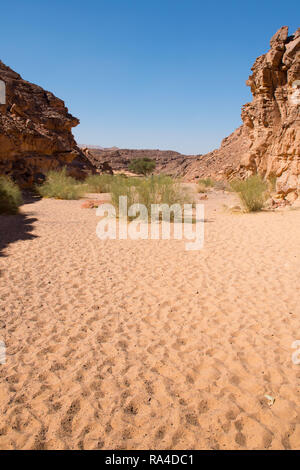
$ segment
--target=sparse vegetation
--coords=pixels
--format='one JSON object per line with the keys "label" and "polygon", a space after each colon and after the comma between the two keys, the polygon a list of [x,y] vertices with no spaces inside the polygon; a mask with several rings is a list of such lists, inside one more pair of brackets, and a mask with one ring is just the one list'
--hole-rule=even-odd
{"label": "sparse vegetation", "polygon": [[198,187],[197,189],[198,193],[206,193],[208,189],[214,187],[215,183],[211,178],[203,178],[198,180]]}
{"label": "sparse vegetation", "polygon": [[71,200],[79,199],[86,191],[86,186],[67,175],[66,169],[65,168],[59,171],[50,171],[46,176],[45,182],[41,185],[36,187],[38,193],[43,197],[60,199]]}
{"label": "sparse vegetation", "polygon": [[119,196],[127,196],[128,207],[134,203],[137,202],[134,188],[136,188],[139,183],[139,179],[130,177],[128,179],[118,175],[113,176],[113,177],[110,189],[111,195],[112,204],[117,208],[119,208]]}
{"label": "sparse vegetation", "polygon": [[135,159],[131,161],[128,167],[128,169],[132,172],[136,174],[140,174],[145,176],[153,172],[156,166],[156,162],[153,160],[149,158],[145,157],[146,158]]}
{"label": "sparse vegetation", "polygon": [[136,202],[146,206],[149,216],[151,211],[151,204],[167,204],[170,206],[174,204],[178,204],[182,207],[184,203],[191,203],[193,202],[191,194],[183,190],[180,185],[180,182],[164,175],[159,175],[141,179],[139,178],[122,178],[122,179],[114,177],[111,187],[112,199],[113,204],[118,210],[119,206],[119,196],[127,196],[128,200],[128,207]]}
{"label": "sparse vegetation", "polygon": [[231,181],[230,186],[232,190],[238,194],[245,210],[248,212],[260,211],[263,207],[266,200],[267,184],[259,175],[254,175],[245,180],[238,179]]}
{"label": "sparse vegetation", "polygon": [[214,187],[215,185],[215,183],[213,179],[208,177],[209,178],[199,179],[198,181],[199,185],[202,185],[208,188],[209,187]]}
{"label": "sparse vegetation", "polygon": [[22,197],[21,192],[18,186],[12,181],[8,178],[4,176],[0,176],[0,214],[17,214],[19,206],[22,204]]}
{"label": "sparse vegetation", "polygon": [[114,176],[109,174],[94,174],[96,175],[91,175],[86,178],[85,183],[87,186],[87,191],[97,193],[105,193],[110,192],[111,185],[113,180]]}

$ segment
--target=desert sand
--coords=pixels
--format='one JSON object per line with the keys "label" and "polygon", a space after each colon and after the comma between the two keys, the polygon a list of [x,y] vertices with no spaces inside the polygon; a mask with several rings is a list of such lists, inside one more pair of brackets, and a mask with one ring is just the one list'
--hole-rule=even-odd
{"label": "desert sand", "polygon": [[[221,209],[228,196],[211,194],[206,201],[205,246],[200,252],[185,251],[183,240],[98,240],[95,231],[98,220],[95,209],[80,209],[82,201],[39,200],[24,204],[18,216],[0,217],[0,340],[5,340],[8,361],[0,366],[0,449],[295,449],[300,447],[300,366],[292,362],[292,342],[300,338],[299,303],[300,255],[300,210],[283,210],[253,214],[232,214]],[[272,396],[275,400],[272,404],[264,395]]]}

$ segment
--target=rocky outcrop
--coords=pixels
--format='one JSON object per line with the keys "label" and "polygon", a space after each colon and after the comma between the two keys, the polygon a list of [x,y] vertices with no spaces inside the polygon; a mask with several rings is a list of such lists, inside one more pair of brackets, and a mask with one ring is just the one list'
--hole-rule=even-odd
{"label": "rocky outcrop", "polygon": [[253,172],[258,172],[266,176],[273,175],[277,176],[277,191],[292,201],[300,195],[300,100],[297,96],[300,85],[300,28],[293,36],[288,36],[288,27],[284,26],[274,35],[270,42],[271,49],[264,55],[258,58],[252,68],[252,74],[247,82],[253,95],[253,101],[245,105],[242,110],[243,128],[242,136],[249,142],[249,147],[242,157],[240,164],[240,171]]}
{"label": "rocky outcrop", "polygon": [[102,166],[107,164],[115,171],[126,171],[131,160],[141,158],[149,158],[156,161],[156,165],[155,172],[167,174],[174,176],[184,176],[186,171],[189,167],[191,162],[196,163],[201,161],[201,155],[191,156],[183,155],[174,151],[152,150],[140,149],[142,150],[130,149],[108,149],[90,148],[84,150],[93,165],[103,172]]}
{"label": "rocky outcrop", "polygon": [[29,185],[42,179],[46,171],[66,165],[70,174],[79,178],[96,168],[100,172],[125,171],[131,159],[147,157],[156,160],[156,172],[185,177],[187,181],[202,177],[212,176],[218,179],[232,178],[236,176],[246,177],[257,172],[265,177],[276,176],[278,194],[292,202],[300,196],[300,28],[292,36],[288,36],[288,27],[284,26],[270,40],[270,50],[256,60],[252,68],[252,73],[247,82],[251,89],[253,100],[242,107],[242,115],[243,124],[228,137],[223,140],[220,148],[205,155],[186,156],[174,151],[87,148],[83,151],[78,148],[70,130],[80,122],[70,115],[63,102],[51,93],[22,79],[19,75],[0,62],[0,79],[6,84],[6,104],[0,104],[0,174],[9,174],[23,185]]}
{"label": "rocky outcrop", "polygon": [[57,98],[51,93],[38,86],[23,80],[20,75],[9,68],[0,61],[0,80],[5,83],[6,95],[5,104],[0,104],[0,174],[5,174],[10,176],[24,187],[29,186],[43,180],[45,173],[49,170],[67,166],[69,173],[80,178],[87,172],[93,171],[93,166],[77,146],[72,134],[71,129],[79,124],[79,120],[68,113],[63,101]]}
{"label": "rocky outcrop", "polygon": [[292,202],[300,195],[300,28],[294,35],[288,36],[288,27],[284,26],[273,36],[270,42],[270,50],[256,60],[252,68],[252,74],[247,81],[253,95],[253,101],[243,106],[242,115],[243,125],[223,141],[220,148],[203,156],[199,163],[190,165],[186,174],[189,178],[212,175],[220,178],[238,176],[244,177],[257,172],[266,177],[277,176],[277,192]]}
{"label": "rocky outcrop", "polygon": [[92,163],[96,165],[102,161],[108,161],[114,170],[122,171],[126,169],[130,160],[134,158],[145,157],[153,158],[156,162],[156,172],[163,172],[175,176],[180,176],[189,181],[204,177],[211,176],[217,179],[229,179],[237,176],[245,177],[258,172],[266,178],[276,176],[277,193],[291,202],[300,197],[300,28],[292,36],[288,36],[288,27],[284,26],[273,36],[270,42],[270,50],[256,60],[252,68],[252,74],[247,81],[253,95],[253,101],[243,106],[241,116],[244,123],[230,135],[222,141],[220,148],[205,155],[186,156],[173,151],[147,150],[135,150],[121,149],[113,150],[89,149],[93,157]]}
{"label": "rocky outcrop", "polygon": [[93,147],[83,147],[82,150],[83,153],[98,173],[110,174],[113,175],[113,169],[110,164],[109,162],[104,159],[100,159],[95,156],[93,152],[94,151],[98,151],[99,147],[93,149]]}

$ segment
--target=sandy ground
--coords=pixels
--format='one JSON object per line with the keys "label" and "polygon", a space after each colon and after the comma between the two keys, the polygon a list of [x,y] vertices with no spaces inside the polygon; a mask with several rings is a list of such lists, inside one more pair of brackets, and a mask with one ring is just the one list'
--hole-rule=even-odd
{"label": "sandy ground", "polygon": [[[80,209],[81,201],[42,200],[24,205],[20,216],[0,218],[0,338],[6,342],[7,362],[0,367],[0,449],[287,449],[300,447],[300,365],[293,364],[291,343],[300,338],[299,303],[300,255],[300,211],[292,211],[239,215],[222,212],[221,207],[226,198],[222,193],[206,200],[205,247],[200,252],[184,251],[184,240],[100,241],[94,233],[98,220],[94,209]],[[271,407],[265,394],[276,398]]]}

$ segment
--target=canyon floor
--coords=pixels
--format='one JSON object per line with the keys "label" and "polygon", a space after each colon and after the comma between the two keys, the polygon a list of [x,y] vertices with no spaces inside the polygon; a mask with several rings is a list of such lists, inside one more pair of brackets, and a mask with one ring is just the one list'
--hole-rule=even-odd
{"label": "canyon floor", "polygon": [[94,209],[80,209],[81,201],[31,200],[22,206],[20,216],[0,217],[0,339],[6,343],[6,364],[0,365],[0,449],[295,449],[300,447],[300,365],[293,364],[291,344],[300,338],[299,318],[300,240],[300,210],[286,210],[248,214],[233,214],[223,210],[222,203],[229,204],[230,196],[221,192],[210,194],[205,202],[205,245],[201,251],[186,251],[183,240],[98,240],[95,231],[98,220]]}

